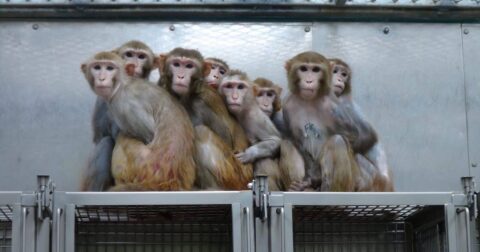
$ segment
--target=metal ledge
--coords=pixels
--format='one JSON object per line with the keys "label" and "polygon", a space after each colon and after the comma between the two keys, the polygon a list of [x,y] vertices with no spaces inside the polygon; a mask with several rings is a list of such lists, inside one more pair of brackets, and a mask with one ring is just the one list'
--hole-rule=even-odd
{"label": "metal ledge", "polygon": [[334,21],[379,22],[458,22],[467,23],[480,21],[480,8],[464,6],[460,4],[452,4],[437,6],[375,6],[371,5],[353,6],[316,5],[296,4],[216,4],[104,4],[106,3],[94,4],[81,2],[68,4],[2,4],[0,10],[0,19],[9,20],[50,20],[54,19],[71,20],[98,20],[163,21],[200,21],[227,22],[231,21],[252,22],[272,21],[293,22]]}

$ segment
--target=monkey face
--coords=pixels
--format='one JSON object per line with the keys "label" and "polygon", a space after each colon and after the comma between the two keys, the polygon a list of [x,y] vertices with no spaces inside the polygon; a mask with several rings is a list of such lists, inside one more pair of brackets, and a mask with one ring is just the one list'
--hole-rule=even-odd
{"label": "monkey face", "polygon": [[334,92],[336,96],[340,96],[346,87],[349,76],[349,73],[346,68],[340,65],[336,65],[333,67],[332,74],[332,87]]}
{"label": "monkey face", "polygon": [[113,92],[114,87],[115,83],[115,78],[119,71],[118,67],[112,62],[107,62],[99,61],[97,62],[93,62],[90,66],[89,70],[93,78],[93,89],[96,94],[106,99],[110,98]]}
{"label": "monkey face", "polygon": [[141,78],[144,74],[144,68],[148,61],[148,55],[145,51],[141,50],[139,50],[131,49],[126,51],[121,55],[124,60],[125,60],[126,64],[132,64],[135,66],[134,77],[138,77]]}
{"label": "monkey face", "polygon": [[212,62],[210,74],[206,77],[206,81],[209,86],[215,89],[218,89],[218,87],[222,81],[227,71],[222,65],[218,64]]}
{"label": "monkey face", "polygon": [[200,68],[200,63],[194,59],[192,59],[185,57],[175,57],[167,61],[169,69],[172,74],[172,90],[178,95],[182,96],[188,94],[192,78],[197,72]]}
{"label": "monkey face", "polygon": [[220,87],[221,88],[221,92],[225,97],[226,103],[229,111],[234,114],[241,112],[244,105],[245,98],[247,94],[249,85],[246,81],[241,80],[237,78],[229,78],[223,82]]}
{"label": "monkey face", "polygon": [[300,91],[300,96],[304,99],[309,100],[315,98],[319,89],[322,80],[324,76],[323,72],[320,65],[309,63],[305,63],[307,64],[302,64],[298,66],[297,70],[297,74],[299,78],[299,83],[298,83]]}
{"label": "monkey face", "polygon": [[271,88],[259,88],[256,93],[256,100],[262,111],[270,117],[272,115],[273,111],[273,104],[275,100],[276,96],[276,95],[275,91]]}

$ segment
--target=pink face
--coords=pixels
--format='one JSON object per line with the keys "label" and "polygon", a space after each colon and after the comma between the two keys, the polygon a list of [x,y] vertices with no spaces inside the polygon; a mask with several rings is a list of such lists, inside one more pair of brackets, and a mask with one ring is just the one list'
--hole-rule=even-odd
{"label": "pink face", "polygon": [[270,117],[272,115],[273,111],[273,104],[275,100],[276,96],[276,95],[275,91],[271,88],[258,88],[257,97],[256,95],[256,100],[262,111]]}
{"label": "pink face", "polygon": [[146,63],[147,65],[148,59],[148,55],[145,51],[141,50],[139,50],[132,49],[126,51],[121,55],[124,60],[125,60],[126,64],[132,64],[135,66],[134,77],[142,77],[143,75],[143,70]]}
{"label": "pink face", "polygon": [[242,111],[243,105],[249,86],[247,82],[240,80],[237,76],[233,76],[223,80],[220,86],[221,92],[225,97],[225,99],[228,109],[231,113],[235,114]]}
{"label": "pink face", "polygon": [[118,74],[119,70],[117,66],[112,62],[106,62],[101,61],[90,64],[89,69],[90,72],[93,77],[93,86],[94,92],[99,96],[105,99],[109,99],[113,92],[115,80],[115,76]]}
{"label": "pink face", "polygon": [[307,64],[302,64],[298,66],[297,70],[297,74],[299,78],[299,83],[298,83],[300,90],[300,96],[304,99],[309,100],[315,98],[319,89],[322,80],[324,76],[320,65],[311,63],[305,63]]}
{"label": "pink face", "polygon": [[209,74],[206,78],[206,80],[207,84],[215,89],[218,89],[218,87],[221,83],[227,71],[223,65],[218,64],[214,62],[210,62],[211,64],[211,70]]}
{"label": "pink face", "polygon": [[332,72],[332,87],[334,92],[336,96],[340,96],[344,90],[346,86],[347,81],[349,77],[349,74],[348,69],[341,65],[334,65]]}
{"label": "pink face", "polygon": [[167,63],[172,74],[172,90],[177,94],[181,96],[188,94],[191,81],[193,76],[200,68],[200,63],[196,60],[185,57],[174,57],[168,59]]}

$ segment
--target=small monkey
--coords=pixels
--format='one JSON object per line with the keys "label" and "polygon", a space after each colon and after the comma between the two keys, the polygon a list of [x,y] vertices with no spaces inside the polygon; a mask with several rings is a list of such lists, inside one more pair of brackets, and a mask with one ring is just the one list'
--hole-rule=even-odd
{"label": "small monkey", "polygon": [[218,87],[221,83],[223,78],[229,73],[230,69],[227,63],[224,61],[220,59],[216,58],[207,58],[206,57],[205,62],[210,64],[211,68],[210,73],[206,76],[205,80],[206,84],[216,90],[218,89]]}

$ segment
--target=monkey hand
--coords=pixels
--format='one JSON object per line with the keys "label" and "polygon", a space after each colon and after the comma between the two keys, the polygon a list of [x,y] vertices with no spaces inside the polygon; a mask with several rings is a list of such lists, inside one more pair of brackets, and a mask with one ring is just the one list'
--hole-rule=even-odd
{"label": "monkey hand", "polygon": [[248,148],[245,152],[240,152],[235,154],[235,156],[238,160],[244,164],[251,163],[254,161],[255,155],[254,151],[252,149]]}
{"label": "monkey hand", "polygon": [[288,191],[313,191],[309,189],[311,188],[311,181],[309,180],[305,180],[307,181],[295,181],[291,183],[288,189]]}

